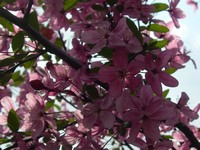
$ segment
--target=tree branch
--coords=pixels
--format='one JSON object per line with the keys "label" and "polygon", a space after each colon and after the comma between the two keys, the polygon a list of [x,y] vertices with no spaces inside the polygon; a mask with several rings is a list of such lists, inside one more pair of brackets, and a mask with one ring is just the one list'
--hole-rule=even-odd
{"label": "tree branch", "polygon": [[196,149],[200,150],[200,144],[196,137],[194,135],[192,131],[184,124],[180,122],[181,123],[176,124],[175,126],[182,132],[183,132],[186,137],[187,137],[191,144],[190,146],[193,147],[198,148]]}
{"label": "tree branch", "polygon": [[22,29],[34,38],[46,48],[46,50],[52,54],[54,54],[60,58],[68,64],[73,68],[77,70],[78,69],[82,67],[82,64],[77,60],[72,57],[64,51],[59,48],[48,40],[48,39],[43,36],[26,22],[24,19],[20,18],[19,18],[15,16],[7,10],[3,9],[5,8],[0,7],[0,16],[4,18],[12,23],[16,25]]}
{"label": "tree branch", "polygon": [[33,0],[29,0],[29,1],[26,11],[24,15],[24,19],[27,20],[28,20],[28,17],[30,13],[33,3]]}

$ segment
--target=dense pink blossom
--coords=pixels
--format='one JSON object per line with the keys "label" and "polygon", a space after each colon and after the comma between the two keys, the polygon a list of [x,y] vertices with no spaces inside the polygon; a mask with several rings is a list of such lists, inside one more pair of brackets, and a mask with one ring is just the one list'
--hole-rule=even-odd
{"label": "dense pink blossom", "polygon": [[[87,150],[108,150],[116,146],[116,149],[132,149],[136,147],[142,150],[175,150],[186,150],[194,148],[200,149],[200,139],[199,128],[191,123],[199,118],[200,103],[193,110],[189,105],[189,97],[183,91],[178,101],[169,98],[168,90],[164,91],[162,86],[173,87],[178,86],[178,80],[173,77],[173,72],[178,71],[190,60],[194,62],[190,56],[181,37],[176,36],[173,27],[180,28],[179,19],[185,18],[185,13],[178,6],[180,0],[170,0],[161,2],[144,0],[28,0],[5,0],[0,2],[0,90],[0,145],[4,144],[7,149],[33,149],[42,150],[46,149]],[[193,6],[196,11],[198,7],[197,2],[193,0],[186,0],[187,4]],[[166,18],[157,18],[165,13],[170,15],[171,19],[168,23]],[[75,34],[69,38],[68,35],[71,30]]]}

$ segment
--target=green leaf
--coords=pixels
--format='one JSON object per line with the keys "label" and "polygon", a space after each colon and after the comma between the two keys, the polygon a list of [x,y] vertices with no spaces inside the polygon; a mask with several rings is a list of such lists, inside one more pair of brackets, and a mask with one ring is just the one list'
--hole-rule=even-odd
{"label": "green leaf", "polygon": [[20,61],[25,57],[26,57],[27,53],[19,53],[21,54],[17,54],[13,56],[6,58],[0,61],[0,67],[10,66],[10,67],[14,65],[14,64],[19,62]]}
{"label": "green leaf", "polygon": [[158,41],[154,39],[150,41],[149,41],[147,49],[153,50],[158,48],[162,48],[166,46],[167,44],[168,46],[169,41],[165,39],[163,40]]}
{"label": "green leaf", "polygon": [[147,28],[147,30],[161,33],[167,33],[169,30],[167,27],[159,24],[150,24]]}
{"label": "green leaf", "polygon": [[3,27],[7,29],[11,32],[14,32],[14,28],[12,23],[9,22],[9,21],[2,17],[0,17],[0,23]]}
{"label": "green leaf", "polygon": [[111,7],[115,5],[116,3],[117,5],[118,0],[106,0],[106,3],[110,5]]}
{"label": "green leaf", "polygon": [[173,68],[174,67],[170,67],[166,69],[165,72],[169,74],[171,74],[175,73],[177,69]]}
{"label": "green leaf", "polygon": [[[37,58],[33,58],[35,59],[32,59],[24,63],[23,64],[23,65],[26,69],[31,68],[33,67]],[[31,54],[27,56],[26,59],[32,58],[36,55],[38,54]]]}
{"label": "green leaf", "polygon": [[104,11],[105,10],[103,6],[98,4],[94,4],[93,6],[92,4],[92,9],[96,11]]}
{"label": "green leaf", "polygon": [[167,4],[163,3],[155,3],[153,4],[154,8],[154,11],[152,12],[158,12],[163,11],[169,8],[169,6]]}
{"label": "green leaf", "polygon": [[16,71],[16,72],[12,74],[12,78],[13,82],[12,84],[13,86],[17,86],[17,87],[24,82],[24,78],[20,73],[20,71]]}
{"label": "green leaf", "polygon": [[87,85],[86,87],[86,91],[90,98],[95,99],[99,98],[99,94],[98,91],[94,85]]}
{"label": "green leaf", "polygon": [[103,47],[99,53],[99,55],[100,55],[106,58],[112,58],[113,56],[113,50],[107,47],[104,47],[104,49]]}
{"label": "green leaf", "polygon": [[142,35],[137,27],[133,21],[127,18],[126,21],[128,26],[132,32],[134,34],[141,44],[142,46],[143,42],[143,38]]}
{"label": "green leaf", "polygon": [[8,127],[9,127],[11,131],[16,132],[18,131],[20,123],[19,120],[19,118],[16,112],[12,109],[11,109],[8,114],[7,121]]}
{"label": "green leaf", "polygon": [[2,1],[8,4],[11,4],[15,2],[17,0],[4,0]]}
{"label": "green leaf", "polygon": [[57,130],[61,130],[65,128],[66,128],[66,126],[70,123],[66,120],[64,119],[62,120],[56,120]]}
{"label": "green leaf", "polygon": [[63,1],[63,5],[64,9],[63,7],[64,11],[67,11],[75,7],[76,5],[79,1],[80,0],[65,0]]}
{"label": "green leaf", "polygon": [[20,31],[20,32],[17,33],[12,39],[12,48],[14,52],[16,52],[21,51],[23,46],[24,46],[24,33]]}
{"label": "green leaf", "polygon": [[162,135],[163,138],[167,140],[169,140],[173,139],[173,136],[171,135]]}
{"label": "green leaf", "polygon": [[169,92],[169,89],[168,89],[164,91],[163,90],[162,97],[165,98],[166,98]]}
{"label": "green leaf", "polygon": [[39,31],[39,24],[37,16],[37,13],[34,11],[30,13],[28,17],[28,23],[37,31]]}
{"label": "green leaf", "polygon": [[54,102],[56,101],[53,100],[51,100],[47,102],[45,107],[45,111],[46,111],[52,107],[54,106]]}
{"label": "green leaf", "polygon": [[[4,85],[2,86],[6,85],[11,78],[12,77],[12,73],[15,71],[13,69],[11,72],[5,73],[3,72],[5,71],[1,71],[0,74],[0,85]],[[2,75],[2,73],[3,73],[3,74]]]}
{"label": "green leaf", "polygon": [[6,138],[0,138],[0,144],[2,144],[6,143],[11,142],[11,140]]}
{"label": "green leaf", "polygon": [[166,46],[167,44],[168,46],[169,40],[163,39],[165,40],[157,41],[155,47],[160,48],[162,48]]}

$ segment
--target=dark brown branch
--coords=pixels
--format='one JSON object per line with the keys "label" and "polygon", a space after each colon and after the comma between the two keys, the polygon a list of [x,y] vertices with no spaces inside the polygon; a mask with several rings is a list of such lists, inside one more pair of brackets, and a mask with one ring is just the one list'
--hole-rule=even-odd
{"label": "dark brown branch", "polygon": [[176,124],[176,127],[183,133],[185,133],[183,134],[187,137],[191,144],[191,145],[189,146],[194,147],[198,150],[200,150],[200,144],[196,137],[194,135],[192,131],[184,124],[180,122],[181,123]]}
{"label": "dark brown branch", "polygon": [[30,13],[33,3],[33,0],[29,0],[29,1],[26,11],[24,15],[24,19],[27,20],[28,20],[28,17]]}
{"label": "dark brown branch", "polygon": [[46,50],[52,54],[54,54],[70,65],[72,68],[77,69],[81,68],[82,66],[82,64],[77,60],[72,57],[64,51],[59,48],[48,40],[48,39],[44,37],[37,31],[27,23],[24,19],[20,18],[18,18],[8,11],[1,7],[0,8],[0,16],[4,18],[12,23],[16,25],[22,29],[35,39],[46,48]]}

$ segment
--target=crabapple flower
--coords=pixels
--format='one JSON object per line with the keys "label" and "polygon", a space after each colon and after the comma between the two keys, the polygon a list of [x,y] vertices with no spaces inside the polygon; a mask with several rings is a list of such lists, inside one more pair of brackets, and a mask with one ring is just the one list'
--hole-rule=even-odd
{"label": "crabapple flower", "polygon": [[157,56],[156,60],[153,60],[153,56],[150,53],[146,55],[145,59],[147,71],[145,75],[146,80],[148,84],[152,86],[152,88],[157,95],[161,96],[162,94],[162,87],[161,83],[162,83],[167,86],[174,87],[178,85],[178,81],[173,77],[167,73],[163,69],[163,67],[165,67],[170,59],[170,55],[168,54],[162,55],[162,53],[158,56]]}
{"label": "crabapple flower", "polygon": [[0,125],[6,125],[7,123],[7,117],[10,110],[12,109],[16,111],[16,109],[14,105],[14,103],[12,99],[9,97],[7,96],[3,98],[0,100],[1,105],[2,105],[6,112],[6,114],[1,114],[0,117]]}
{"label": "crabapple flower", "polygon": [[116,50],[113,57],[113,66],[105,66],[101,68],[100,69],[98,74],[99,78],[100,81],[104,83],[108,82],[109,84],[109,94],[114,97],[119,97],[122,93],[123,89],[127,86],[129,86],[132,90],[140,85],[141,85],[141,81],[137,74],[140,70],[140,66],[133,62],[128,63],[127,53],[123,49],[121,50]]}
{"label": "crabapple flower", "polygon": [[35,139],[40,135],[42,134],[46,126],[46,124],[49,124],[51,128],[55,129],[56,127],[56,125],[54,119],[50,116],[46,115],[44,110],[45,108],[45,102],[43,98],[38,95],[32,93],[28,93],[26,96],[25,106],[27,110],[26,109],[27,113],[25,115],[23,129],[26,130],[31,130],[32,132],[32,138]]}
{"label": "crabapple flower", "polygon": [[98,25],[96,30],[94,30],[84,31],[81,36],[81,40],[84,42],[88,43],[89,44],[97,44],[91,49],[90,53],[93,54],[99,52],[102,48],[106,46],[107,42],[107,38],[109,37],[110,30],[109,32],[110,27],[110,23],[107,21],[105,21]]}
{"label": "crabapple flower", "polygon": [[160,137],[160,132],[159,128],[160,122],[164,120],[168,120],[173,114],[173,111],[170,111],[165,105],[164,101],[159,97],[153,95],[153,92],[150,86],[146,85],[142,87],[140,92],[139,97],[133,97],[132,100],[133,104],[130,107],[129,111],[128,111],[123,114],[123,119],[124,117],[126,121],[131,121],[132,125],[129,132],[129,136],[127,140],[130,142],[134,142],[140,130],[142,129],[146,138],[149,143],[153,143],[159,139]]}
{"label": "crabapple flower", "polygon": [[195,12],[196,11],[198,10],[198,3],[193,0],[187,0],[187,4],[193,6]]}
{"label": "crabapple flower", "polygon": [[89,129],[93,127],[95,124],[96,122],[98,125],[99,121],[100,121],[102,125],[106,128],[111,128],[113,125],[115,120],[115,116],[114,115],[110,109],[111,109],[112,101],[110,103],[106,103],[109,101],[108,97],[106,97],[102,100],[96,100],[94,104],[90,103],[86,104],[83,109],[81,113],[84,116],[83,121],[83,125],[87,128]]}
{"label": "crabapple flower", "polygon": [[171,17],[173,21],[175,26],[178,28],[180,27],[180,25],[178,21],[178,19],[184,18],[185,16],[185,15],[181,9],[177,8],[177,6],[180,0],[171,0],[170,3],[170,7],[169,12]]}
{"label": "crabapple flower", "polygon": [[194,111],[189,108],[189,106],[187,106],[187,103],[189,99],[188,95],[184,92],[183,91],[177,105],[177,109],[188,119],[191,121],[192,121],[198,118],[199,117],[197,113],[197,112]]}

